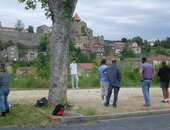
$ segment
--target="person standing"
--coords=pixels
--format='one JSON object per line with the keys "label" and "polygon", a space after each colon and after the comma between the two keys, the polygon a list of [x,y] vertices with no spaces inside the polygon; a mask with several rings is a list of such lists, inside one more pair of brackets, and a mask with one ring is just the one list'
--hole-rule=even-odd
{"label": "person standing", "polygon": [[107,69],[107,65],[106,60],[103,59],[101,62],[101,65],[98,69],[98,71],[100,79],[101,94],[102,102],[100,103],[104,104],[105,102],[104,97],[106,97],[108,92],[108,84],[109,84],[108,80],[108,76],[102,72],[106,69]]}
{"label": "person standing", "polygon": [[159,69],[158,73],[158,77],[160,77],[161,85],[160,86],[162,89],[164,100],[161,102],[168,103],[170,102],[169,99],[169,90],[168,92],[170,77],[170,68],[167,66],[165,61],[162,61],[162,65]]}
{"label": "person standing", "polygon": [[78,80],[77,67],[76,59],[73,59],[72,63],[70,65],[71,79],[72,85],[72,89],[75,89],[74,84],[74,79],[76,79],[76,89],[79,89],[78,84]]}
{"label": "person standing", "polygon": [[121,71],[120,69],[117,65],[116,59],[112,60],[112,65],[111,65],[103,72],[106,74],[107,74],[109,81],[109,83],[108,94],[107,94],[105,106],[108,107],[110,103],[110,98],[112,93],[112,89],[114,89],[114,94],[113,107],[117,107],[117,103],[119,90],[121,86],[120,82],[121,80]]}
{"label": "person standing", "polygon": [[142,64],[140,68],[140,77],[142,89],[144,97],[145,103],[143,106],[151,106],[150,98],[150,94],[149,91],[152,80],[155,74],[155,72],[153,66],[151,64],[147,63],[147,59],[144,57],[141,59],[142,63]]}
{"label": "person standing", "polygon": [[2,113],[0,117],[5,117],[8,112],[9,114],[9,107],[8,100],[8,96],[10,92],[10,75],[7,71],[5,67],[5,64],[1,64],[0,67],[0,106]]}

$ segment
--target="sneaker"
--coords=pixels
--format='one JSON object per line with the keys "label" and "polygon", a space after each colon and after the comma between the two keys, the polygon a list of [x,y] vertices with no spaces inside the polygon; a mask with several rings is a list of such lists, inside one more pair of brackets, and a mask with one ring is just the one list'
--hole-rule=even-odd
{"label": "sneaker", "polygon": [[142,106],[146,107],[150,107],[151,105],[149,104],[145,104]]}
{"label": "sneaker", "polygon": [[105,101],[103,100],[102,99],[101,104],[105,104]]}
{"label": "sneaker", "polygon": [[81,88],[78,87],[75,89],[79,90]]}
{"label": "sneaker", "polygon": [[170,101],[168,100],[165,100],[161,102],[165,103],[170,103]]}

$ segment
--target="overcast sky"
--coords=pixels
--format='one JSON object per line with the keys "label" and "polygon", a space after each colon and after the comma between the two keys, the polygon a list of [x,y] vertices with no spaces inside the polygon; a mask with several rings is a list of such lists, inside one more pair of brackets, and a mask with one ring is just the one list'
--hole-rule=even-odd
{"label": "overcast sky", "polygon": [[[164,39],[168,36],[170,36],[170,0],[79,0],[77,6],[76,11],[79,15],[82,20],[86,22],[89,28],[93,29],[94,35],[104,35],[105,39],[114,40],[118,40],[124,37],[128,38],[132,38],[136,36],[140,36],[145,39],[149,40],[160,39]],[[2,26],[7,26],[14,27],[15,23],[19,19],[23,21],[26,28],[29,25],[33,25],[35,29],[37,26],[45,24],[49,26],[51,25],[51,21],[44,16],[44,11],[39,8],[33,11],[26,11],[24,8],[24,4],[19,4],[17,0],[1,0],[0,7],[0,21],[2,22]]]}

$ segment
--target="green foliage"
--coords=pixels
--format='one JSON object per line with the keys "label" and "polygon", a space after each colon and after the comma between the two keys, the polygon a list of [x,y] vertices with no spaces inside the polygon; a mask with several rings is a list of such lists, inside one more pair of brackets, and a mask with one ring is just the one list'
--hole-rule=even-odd
{"label": "green foliage", "polygon": [[34,33],[34,27],[30,25],[28,28],[28,32],[30,33]]}
{"label": "green foliage", "polygon": [[76,48],[75,45],[75,44],[74,40],[70,40],[69,45],[69,62],[70,64],[73,58],[77,59],[77,62],[80,63],[92,63],[95,58],[96,60],[96,54],[92,53],[87,54],[82,52],[80,48]]}
{"label": "green foliage", "polygon": [[166,52],[165,49],[159,46],[157,47],[155,47],[151,50],[153,50],[153,54],[157,56],[158,55],[163,55],[170,56],[170,53]]}
{"label": "green foliage", "polygon": [[121,58],[135,58],[136,56],[136,55],[132,49],[127,46],[129,45],[126,44],[121,52]]}
{"label": "green foliage", "polygon": [[22,31],[23,28],[24,30],[24,25],[23,21],[19,20],[17,20],[17,22],[15,24],[16,30],[20,32]]}
{"label": "green foliage", "polygon": [[128,39],[127,38],[123,38],[122,37],[121,42],[128,42]]}
{"label": "green foliage", "polygon": [[133,38],[132,37],[132,41],[138,43],[140,45],[142,42],[143,44],[143,39],[139,36],[137,36]]}
{"label": "green foliage", "polygon": [[78,107],[78,109],[76,111],[83,114],[83,115],[87,116],[92,115],[96,115],[97,113],[95,108],[89,107],[82,106]]}
{"label": "green foliage", "polygon": [[159,46],[165,48],[170,48],[170,37],[168,37],[164,40],[162,40],[160,41],[159,39],[155,41],[155,46]]}
{"label": "green foliage", "polygon": [[31,89],[44,88],[48,89],[49,84],[48,80],[43,79],[39,78],[35,70],[33,70],[29,73],[26,73],[19,76],[15,76],[17,75],[13,73],[12,75],[11,73],[11,88],[24,89]]}
{"label": "green foliage", "polygon": [[50,61],[49,63],[50,59],[49,61],[49,56],[44,55],[43,53],[39,53],[38,57],[37,58],[34,62],[34,65],[36,68],[37,75],[42,78],[49,80],[50,76]]}
{"label": "green foliage", "polygon": [[13,61],[12,66],[12,72],[15,73],[16,73],[17,68],[20,67],[28,67],[32,66],[33,62],[23,61]]}
{"label": "green foliage", "polygon": [[49,43],[49,34],[44,34],[40,39],[39,51],[42,52],[46,52],[47,48],[47,46]]}

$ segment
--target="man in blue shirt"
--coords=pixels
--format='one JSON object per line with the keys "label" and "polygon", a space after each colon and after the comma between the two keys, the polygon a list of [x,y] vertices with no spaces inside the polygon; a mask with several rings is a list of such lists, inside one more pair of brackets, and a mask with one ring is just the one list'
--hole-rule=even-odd
{"label": "man in blue shirt", "polygon": [[106,97],[108,92],[108,85],[109,87],[108,76],[102,72],[106,69],[107,69],[107,65],[106,60],[103,59],[101,62],[101,65],[98,69],[100,80],[101,93],[102,103],[103,105],[105,102],[104,97]]}

